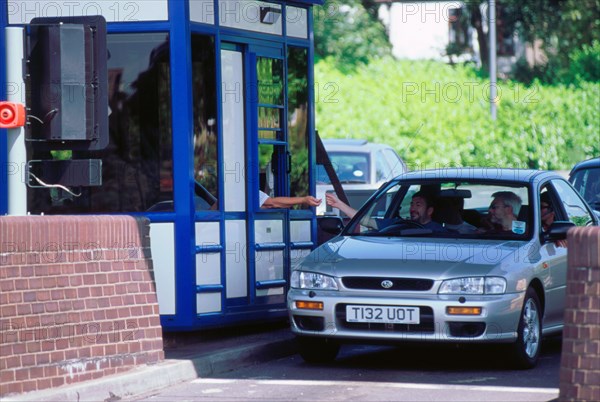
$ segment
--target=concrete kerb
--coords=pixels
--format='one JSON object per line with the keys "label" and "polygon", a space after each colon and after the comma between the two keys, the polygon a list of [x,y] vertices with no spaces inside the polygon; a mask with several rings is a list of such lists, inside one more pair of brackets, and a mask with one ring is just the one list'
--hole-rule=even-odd
{"label": "concrete kerb", "polygon": [[179,383],[213,375],[291,355],[297,352],[296,346],[292,336],[283,339],[279,338],[222,350],[182,359],[168,359],[159,364],[140,367],[126,372],[80,383],[2,398],[2,402],[61,402],[65,401],[82,402],[110,402],[150,393]]}

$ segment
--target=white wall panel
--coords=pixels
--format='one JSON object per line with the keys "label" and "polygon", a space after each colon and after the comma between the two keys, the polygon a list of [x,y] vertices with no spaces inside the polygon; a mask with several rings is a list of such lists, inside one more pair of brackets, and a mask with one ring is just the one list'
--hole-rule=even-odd
{"label": "white wall panel", "polygon": [[260,1],[246,0],[219,0],[219,21],[222,26],[270,34],[282,35],[282,17],[281,13],[274,24],[268,24],[261,22],[261,15],[260,11],[261,7],[270,7],[282,11],[282,5]]}
{"label": "white wall panel", "polygon": [[[284,263],[283,252],[282,250],[269,250],[265,251],[256,252],[255,273],[256,281],[263,281],[283,279],[283,267]],[[269,289],[263,289],[257,290],[257,296],[278,295],[283,293],[283,288],[271,288]]]}
{"label": "white wall panel", "polygon": [[255,243],[259,244],[264,243],[279,243],[283,242],[283,222],[280,220],[255,220]]}
{"label": "white wall panel", "polygon": [[215,11],[214,0],[190,0],[189,7],[190,5],[190,20],[194,22],[204,23],[209,24],[214,24],[215,18]]}
{"label": "white wall panel", "polygon": [[176,313],[175,300],[175,276],[174,223],[152,223],[150,226],[150,231],[151,249],[159,308],[160,315],[171,315]]}
{"label": "white wall panel", "polygon": [[227,298],[243,297],[247,297],[247,270],[246,221],[226,221],[225,225],[226,239],[226,245],[225,249],[226,257],[226,294]]}
{"label": "white wall panel", "polygon": [[196,300],[197,304],[196,310],[198,314],[215,312],[219,312],[222,310],[221,301],[221,293],[207,293],[205,294],[197,294]]}
{"label": "white wall panel", "polygon": [[8,0],[8,12],[9,24],[20,24],[29,23],[33,18],[40,17],[75,16],[87,16],[102,15],[109,22],[168,21],[168,7],[167,0],[101,0],[91,1],[83,0],[75,1],[71,0],[55,1],[27,0]]}
{"label": "white wall panel", "polygon": [[290,6],[286,6],[286,35],[292,37],[307,39],[308,37],[308,13],[306,9],[302,8],[294,7]]}
{"label": "white wall panel", "polygon": [[291,238],[291,242],[307,242],[311,241],[311,221],[291,221],[290,224]]}
{"label": "white wall panel", "polygon": [[223,117],[223,145],[224,167],[224,202],[226,211],[246,211],[246,182],[245,177],[246,169],[244,144],[245,140],[244,112],[243,69],[242,53],[237,51],[221,50],[222,70],[222,95]]}

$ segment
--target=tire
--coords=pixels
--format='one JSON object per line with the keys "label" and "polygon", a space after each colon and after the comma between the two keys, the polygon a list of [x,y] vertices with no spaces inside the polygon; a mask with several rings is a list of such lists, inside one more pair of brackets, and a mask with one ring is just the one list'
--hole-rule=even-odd
{"label": "tire", "polygon": [[538,296],[534,289],[529,288],[526,293],[522,310],[520,315],[517,333],[517,340],[512,346],[513,360],[516,368],[523,369],[529,369],[535,367],[539,358],[541,346],[542,318],[542,313]]}
{"label": "tire", "polygon": [[310,363],[328,363],[334,361],[338,354],[340,347],[339,343],[326,338],[308,337],[296,337],[297,341],[299,353],[305,362]]}

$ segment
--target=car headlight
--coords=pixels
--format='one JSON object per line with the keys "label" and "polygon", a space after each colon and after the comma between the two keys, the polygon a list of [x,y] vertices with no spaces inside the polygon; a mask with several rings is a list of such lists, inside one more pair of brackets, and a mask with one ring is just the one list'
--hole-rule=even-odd
{"label": "car headlight", "polygon": [[301,271],[292,271],[291,278],[291,288],[307,289],[330,290],[338,290],[338,286],[333,277],[326,275],[316,273]]}
{"label": "car headlight", "polygon": [[505,294],[507,284],[505,279],[500,277],[466,277],[464,278],[460,278],[447,280],[442,283],[438,292],[440,294]]}

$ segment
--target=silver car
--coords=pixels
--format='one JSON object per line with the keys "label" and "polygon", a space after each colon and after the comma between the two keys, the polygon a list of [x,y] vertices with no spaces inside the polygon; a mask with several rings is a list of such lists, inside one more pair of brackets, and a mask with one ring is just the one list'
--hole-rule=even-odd
{"label": "silver car", "polygon": [[[543,171],[463,168],[409,172],[384,185],[371,200],[361,208],[339,235],[321,246],[295,265],[291,275],[291,287],[287,296],[291,328],[298,338],[301,356],[308,362],[324,362],[335,358],[342,342],[376,343],[384,342],[399,343],[413,341],[466,343],[506,343],[516,367],[532,368],[538,360],[541,336],[562,331],[566,281],[566,232],[575,225],[598,225],[598,220],[586,203],[567,181],[557,174]],[[331,217],[326,229],[339,232],[339,219]]]}

